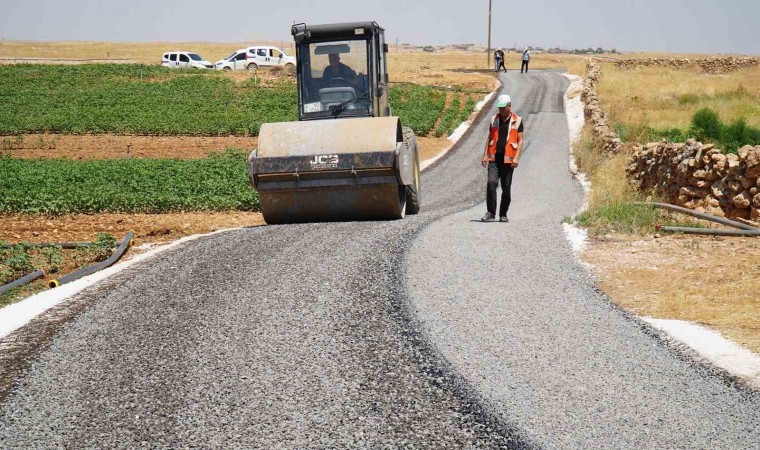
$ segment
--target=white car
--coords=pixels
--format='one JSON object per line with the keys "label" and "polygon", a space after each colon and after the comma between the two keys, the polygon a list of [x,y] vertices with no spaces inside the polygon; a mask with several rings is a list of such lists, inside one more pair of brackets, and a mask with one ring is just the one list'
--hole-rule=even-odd
{"label": "white car", "polygon": [[296,58],[288,55],[279,48],[267,46],[254,46],[246,49],[246,69],[251,70],[260,68],[281,67],[292,69],[296,69]]}
{"label": "white car", "polygon": [[215,68],[218,70],[242,70],[247,69],[247,49],[239,49],[227,57],[215,63]]}
{"label": "white car", "polygon": [[188,51],[171,51],[163,54],[162,57],[161,65],[165,67],[176,68],[196,68],[213,69],[214,65],[204,59],[196,53]]}

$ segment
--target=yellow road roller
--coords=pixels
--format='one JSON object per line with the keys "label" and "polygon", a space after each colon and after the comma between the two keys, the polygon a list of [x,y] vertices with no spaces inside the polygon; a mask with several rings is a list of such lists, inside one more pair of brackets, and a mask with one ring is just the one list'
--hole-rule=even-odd
{"label": "yellow road roller", "polygon": [[384,30],[375,21],[320,25],[295,24],[291,30],[296,45],[299,121],[263,124],[260,129],[258,147],[249,155],[248,166],[250,181],[259,194],[262,213],[266,222],[272,224],[304,222],[401,219],[406,214],[417,214],[420,209],[420,181],[419,158],[415,136],[411,128],[403,127],[399,118],[392,115],[388,97],[387,46],[384,40]]}

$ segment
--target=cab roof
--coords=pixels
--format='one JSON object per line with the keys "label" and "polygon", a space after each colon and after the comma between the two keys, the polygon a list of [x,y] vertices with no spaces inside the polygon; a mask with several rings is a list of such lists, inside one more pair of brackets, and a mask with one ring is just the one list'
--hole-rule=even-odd
{"label": "cab roof", "polygon": [[360,36],[371,36],[385,31],[374,21],[368,21],[366,22],[354,22],[331,24],[308,25],[304,23],[293,25],[291,32],[297,42],[350,39]]}

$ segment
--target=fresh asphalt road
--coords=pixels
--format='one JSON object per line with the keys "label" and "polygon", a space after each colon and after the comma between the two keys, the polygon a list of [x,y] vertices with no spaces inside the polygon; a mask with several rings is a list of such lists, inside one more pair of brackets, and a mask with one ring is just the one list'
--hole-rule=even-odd
{"label": "fresh asphalt road", "polygon": [[488,124],[483,119],[458,150],[423,174],[423,212],[402,221],[271,226],[245,229],[204,238],[133,267],[79,297],[91,305],[57,333],[48,347],[29,357],[34,361],[0,407],[0,448],[102,447],[193,448],[589,448],[673,447],[750,448],[759,446],[760,400],[668,348],[599,294],[574,258],[562,235],[560,219],[576,211],[582,196],[567,171],[567,129],[562,107],[565,79],[553,71],[503,75],[504,84],[526,122],[527,146],[514,181],[514,200],[509,224],[481,224],[486,173],[479,163]]}

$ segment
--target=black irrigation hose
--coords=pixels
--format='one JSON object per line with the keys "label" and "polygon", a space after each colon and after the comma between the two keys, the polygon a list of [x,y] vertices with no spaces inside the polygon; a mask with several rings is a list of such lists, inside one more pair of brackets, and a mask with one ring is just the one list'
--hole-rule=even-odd
{"label": "black irrigation hose", "polygon": [[21,287],[36,280],[45,276],[44,270],[39,269],[35,271],[7,284],[0,286],[0,295],[1,295],[13,289]]}
{"label": "black irrigation hose", "polygon": [[669,232],[674,232],[678,233],[720,236],[745,236],[747,237],[760,236],[760,229],[750,230],[732,230],[718,229],[700,228],[678,227],[659,227],[658,230]]}
{"label": "black irrigation hose", "polygon": [[653,206],[688,215],[705,220],[736,228],[743,230],[756,231],[760,230],[760,228],[755,227],[728,219],[723,218],[699,212],[689,209],[665,203],[651,202],[637,202],[634,204],[650,206]]}
{"label": "black irrigation hose", "polygon": [[95,264],[75,272],[66,275],[58,279],[51,280],[47,283],[51,289],[94,273],[109,267],[118,261],[132,244],[132,239],[134,235],[134,231],[129,231],[113,255],[104,261]]}
{"label": "black irrigation hose", "polygon": [[54,248],[59,247],[63,249],[74,249],[93,246],[95,244],[91,242],[66,242],[62,243],[43,243],[25,244],[21,243],[17,244],[8,244],[0,245],[0,249],[9,249],[19,245],[28,248]]}

